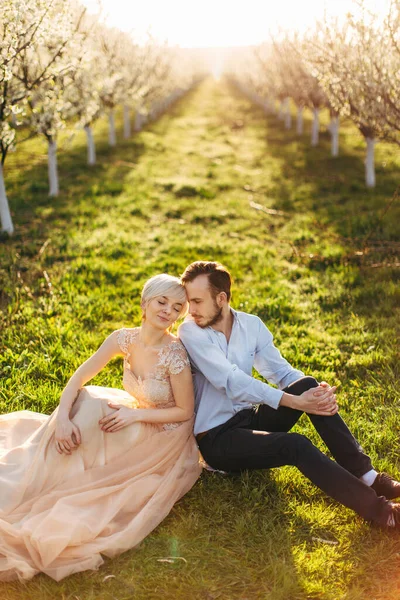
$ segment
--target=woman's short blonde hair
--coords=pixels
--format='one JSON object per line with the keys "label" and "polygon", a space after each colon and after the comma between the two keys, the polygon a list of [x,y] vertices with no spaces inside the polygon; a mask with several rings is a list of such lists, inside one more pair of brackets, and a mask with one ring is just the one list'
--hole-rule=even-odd
{"label": "woman's short blonde hair", "polygon": [[188,307],[187,295],[184,287],[181,283],[179,278],[163,273],[150,278],[144,285],[141,296],[141,306],[144,312],[147,305],[153,298],[161,296],[177,298],[178,301],[182,303],[182,308],[177,318],[182,318],[187,313]]}

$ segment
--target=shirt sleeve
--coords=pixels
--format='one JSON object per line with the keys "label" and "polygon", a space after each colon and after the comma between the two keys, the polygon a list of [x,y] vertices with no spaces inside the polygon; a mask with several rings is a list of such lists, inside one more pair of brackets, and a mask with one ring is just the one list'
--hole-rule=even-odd
{"label": "shirt sleeve", "polygon": [[207,333],[189,322],[181,325],[179,329],[179,337],[186,348],[194,368],[201,372],[208,381],[218,390],[225,393],[232,401],[245,400],[255,404],[265,403],[274,408],[278,408],[283,392],[264,383],[247,374],[236,365],[228,360],[221,349],[210,341]]}
{"label": "shirt sleeve", "polygon": [[273,336],[261,319],[258,318],[259,333],[257,339],[257,344],[255,353],[254,368],[264,377],[269,381],[275,384],[281,389],[283,389],[295,381],[304,376],[303,372],[292,367],[288,361],[284,359],[279,351],[275,346],[273,342]]}

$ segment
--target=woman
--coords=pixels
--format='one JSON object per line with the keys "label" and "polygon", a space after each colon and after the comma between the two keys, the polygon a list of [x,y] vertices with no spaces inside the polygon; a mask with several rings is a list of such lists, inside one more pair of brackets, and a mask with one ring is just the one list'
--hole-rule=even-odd
{"label": "woman", "polygon": [[[27,579],[42,571],[56,580],[80,571],[99,568],[103,561],[101,555],[112,557],[136,545],[157,526],[170,511],[174,503],[193,486],[200,473],[198,450],[192,433],[194,400],[192,381],[188,358],[184,347],[170,332],[170,326],[187,311],[186,293],[177,278],[164,274],[152,278],[144,285],[141,302],[143,319],[141,327],[114,331],[93,355],[76,370],[63,391],[58,409],[50,416],[24,411],[0,416],[0,580]],[[94,386],[82,387],[91,379],[117,354],[124,357],[123,390]]]}

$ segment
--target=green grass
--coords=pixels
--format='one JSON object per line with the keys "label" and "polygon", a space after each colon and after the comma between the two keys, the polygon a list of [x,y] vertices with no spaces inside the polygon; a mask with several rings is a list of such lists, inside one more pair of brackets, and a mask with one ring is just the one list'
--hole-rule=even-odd
{"label": "green grass", "polygon": [[[139,291],[147,277],[165,271],[178,276],[192,259],[217,259],[226,264],[234,276],[233,307],[258,314],[270,328],[283,354],[293,365],[339,386],[338,396],[342,414],[378,468],[399,476],[399,277],[398,260],[400,210],[398,202],[381,218],[399,180],[400,157],[396,146],[377,145],[377,188],[369,191],[364,186],[364,142],[350,123],[343,124],[339,159],[330,158],[327,115],[323,115],[320,147],[310,148],[308,133],[299,138],[223,82],[206,81],[147,129],[111,151],[107,146],[105,123],[97,124],[98,166],[87,168],[83,134],[61,136],[59,160],[61,193],[57,199],[47,198],[46,147],[39,139],[25,143],[6,163],[5,176],[16,227],[15,237],[0,242],[0,300],[0,411],[5,412],[24,408],[51,413],[70,374],[114,328],[140,324]],[[400,535],[373,529],[354,513],[334,503],[291,467],[265,472],[254,472],[235,477],[204,473],[194,487],[174,508],[171,514],[139,547],[107,562],[99,571],[74,575],[57,584],[42,574],[27,584],[0,584],[0,595],[3,600],[117,600],[163,598],[185,600],[312,600],[397,600],[400,596]],[[121,361],[114,361],[93,383],[121,387]],[[322,446],[304,416],[297,428]],[[269,215],[250,207],[252,201],[285,214]],[[184,557],[172,564],[157,561],[168,556]]]}

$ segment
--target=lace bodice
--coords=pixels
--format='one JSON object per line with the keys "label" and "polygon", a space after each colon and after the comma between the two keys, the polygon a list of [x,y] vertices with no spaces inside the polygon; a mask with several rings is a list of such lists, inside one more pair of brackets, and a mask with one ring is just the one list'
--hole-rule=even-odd
{"label": "lace bodice", "polygon": [[131,367],[131,357],[141,350],[138,339],[140,328],[125,328],[118,331],[117,340],[120,349],[124,357],[124,364],[123,385],[126,391],[136,399],[135,406],[142,408],[167,408],[175,406],[170,379],[170,375],[178,374],[186,367],[190,365],[186,351],[180,340],[174,340],[167,344],[159,350],[154,351],[149,370],[144,378],[136,377]]}

